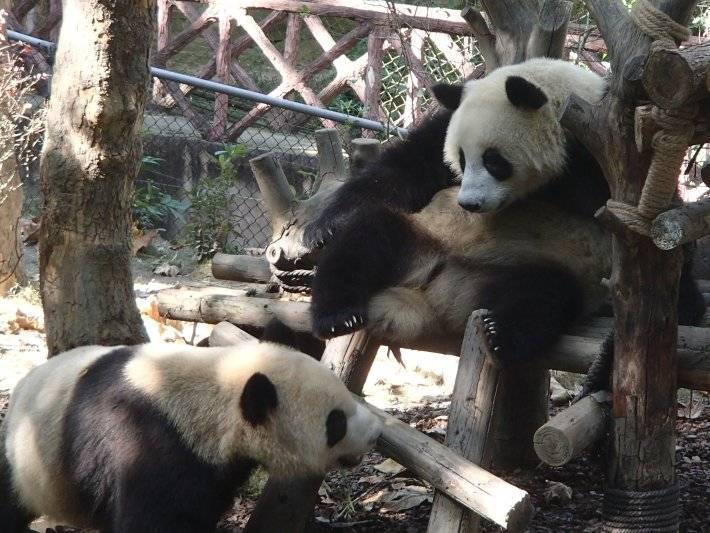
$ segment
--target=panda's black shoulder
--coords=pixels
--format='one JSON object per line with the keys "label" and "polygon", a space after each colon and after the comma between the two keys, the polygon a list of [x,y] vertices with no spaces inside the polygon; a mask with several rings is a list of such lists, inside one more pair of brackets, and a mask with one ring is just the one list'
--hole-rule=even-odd
{"label": "panda's black shoulder", "polygon": [[450,171],[443,161],[442,157],[446,133],[452,114],[451,110],[442,109],[429,114],[423,119],[421,123],[409,129],[406,138],[392,140],[384,148],[379,158],[375,162],[377,166],[370,169],[370,173],[381,174],[383,169],[396,171],[401,173],[403,169],[412,170],[419,174],[433,169],[438,176],[449,180],[453,177]]}
{"label": "panda's black shoulder", "polygon": [[547,202],[553,204],[566,211],[585,216],[593,216],[598,209],[603,206],[610,197],[610,190],[601,168],[593,155],[572,134],[566,134],[566,160],[563,172],[540,190],[533,194],[533,199]]}

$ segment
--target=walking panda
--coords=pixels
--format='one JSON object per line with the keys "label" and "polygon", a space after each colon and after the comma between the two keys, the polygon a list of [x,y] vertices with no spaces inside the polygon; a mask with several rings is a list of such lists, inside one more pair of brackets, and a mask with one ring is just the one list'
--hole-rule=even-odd
{"label": "walking panda", "polygon": [[[603,97],[605,82],[594,74],[563,61],[541,58],[497,69],[485,78],[468,82],[463,86],[439,85],[433,91],[446,109],[415,130],[407,140],[390,147],[358,176],[343,185],[320,215],[304,229],[305,246],[322,247],[312,288],[313,333],[326,339],[367,326],[375,335],[401,345],[432,332],[462,334],[469,313],[480,307],[493,312],[488,322],[489,340],[503,359],[525,361],[548,351],[575,320],[599,308],[606,295],[600,279],[610,276],[611,238],[591,215],[609,199],[609,189],[597,162],[558,122],[566,98],[573,93],[591,102]],[[704,313],[703,301],[690,275],[688,261],[681,282],[680,321],[695,323]]]}
{"label": "walking panda", "polygon": [[231,506],[236,491],[257,464],[261,464],[274,476],[322,475],[329,469],[357,466],[363,454],[373,447],[382,427],[379,419],[357,403],[335,375],[311,357],[278,344],[253,342],[230,348],[202,348],[157,344],[116,347],[83,347],[61,354],[32,370],[19,384],[12,395],[0,445],[0,530],[9,533],[24,532],[30,520],[43,514],[75,525],[119,533],[213,532],[221,515]]}

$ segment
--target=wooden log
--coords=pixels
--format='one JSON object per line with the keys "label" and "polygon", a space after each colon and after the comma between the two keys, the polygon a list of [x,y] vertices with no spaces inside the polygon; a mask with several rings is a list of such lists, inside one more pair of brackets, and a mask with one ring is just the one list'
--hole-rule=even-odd
{"label": "wooden log", "polygon": [[466,21],[476,38],[479,49],[484,59],[486,73],[490,73],[493,70],[498,67],[499,62],[495,47],[496,37],[492,33],[487,23],[479,11],[470,6],[466,6],[461,12],[462,18]]}
{"label": "wooden log", "polygon": [[[452,452],[457,452],[464,458],[484,468],[488,466],[483,458],[487,443],[494,409],[494,401],[499,382],[500,364],[490,351],[484,339],[485,334],[485,325],[483,321],[490,313],[486,310],[478,310],[473,312],[468,321],[465,333],[451,401],[445,444]],[[431,533],[441,533],[454,532],[463,533],[477,531],[479,523],[478,517],[441,492],[436,490],[434,498],[427,531]],[[490,463],[490,448],[487,459]]]}
{"label": "wooden log", "polygon": [[465,459],[447,447],[427,437],[417,430],[372,406],[365,404],[369,409],[383,420],[384,428],[377,447],[380,452],[398,462],[419,478],[426,480],[436,489],[444,493],[453,500],[478,514],[511,531],[523,531],[529,523],[533,510],[529,495],[524,491],[491,474],[482,468]]}
{"label": "wooden log", "polygon": [[650,99],[657,105],[665,109],[672,108],[678,108],[686,103],[700,100],[710,96],[710,90],[708,86],[708,77],[710,61],[710,41],[683,49],[671,50],[657,50],[651,53],[646,62],[643,72],[643,85]]}
{"label": "wooden log", "polygon": [[338,185],[347,179],[348,174],[345,165],[342,147],[337,129],[330,128],[316,130],[315,134],[319,163],[318,178],[314,186],[314,192],[322,188],[329,188],[334,185]]}
{"label": "wooden log", "polygon": [[571,10],[571,2],[556,0],[544,0],[540,6],[538,22],[534,26],[527,45],[526,57],[549,57],[558,58],[562,57],[567,34],[567,26],[569,22]]}
{"label": "wooden log", "polygon": [[293,193],[284,174],[283,170],[272,152],[268,152],[251,159],[249,162],[262,195],[265,207],[270,216],[272,227],[276,231],[284,222],[295,200]]}
{"label": "wooden log", "polygon": [[670,250],[688,242],[694,241],[710,233],[710,199],[706,198],[662,213],[656,217],[651,227],[651,236],[656,246],[663,250]]}
{"label": "wooden log", "polygon": [[302,16],[294,14],[289,14],[284,42],[284,59],[288,62],[296,64],[299,49],[300,39],[300,31],[302,23]]}
{"label": "wooden log", "polygon": [[[241,327],[264,328],[272,317],[276,317],[297,332],[311,332],[309,303],[264,298],[257,296],[246,296],[244,291],[232,291],[216,288],[211,290],[199,289],[167,289],[159,292],[157,296],[160,313],[168,318],[189,321],[196,321],[215,324],[224,320]],[[593,321],[582,327],[575,328],[572,334],[563,336],[552,352],[539,360],[539,367],[578,373],[585,373],[598,354],[605,334],[609,331],[610,319]],[[679,371],[678,386],[701,390],[710,390],[710,328],[678,326]],[[401,347],[454,355],[459,355],[461,343],[459,337],[442,338],[423,338]],[[387,339],[379,339],[380,344],[388,345]]]}
{"label": "wooden log", "polygon": [[606,431],[609,419],[611,395],[605,390],[588,396],[564,410],[538,429],[535,433],[533,441],[535,450],[540,460],[551,466],[561,466],[567,463],[600,439]]}
{"label": "wooden log", "polygon": [[364,167],[368,163],[376,159],[380,152],[381,144],[377,139],[369,138],[358,138],[351,141],[351,150],[350,167],[351,175],[357,175]]}
{"label": "wooden log", "polygon": [[215,325],[209,337],[209,347],[222,346],[230,346],[239,344],[253,340],[256,338],[234,325],[225,321]]}
{"label": "wooden log", "polygon": [[212,275],[217,279],[250,282],[261,282],[266,283],[270,281],[272,274],[268,262],[264,256],[235,255],[231,254],[217,253],[212,259]]}

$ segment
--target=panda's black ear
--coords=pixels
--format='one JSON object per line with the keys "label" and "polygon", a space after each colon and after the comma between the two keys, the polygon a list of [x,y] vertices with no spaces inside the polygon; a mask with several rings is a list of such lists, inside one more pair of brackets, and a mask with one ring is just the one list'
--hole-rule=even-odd
{"label": "panda's black ear", "polygon": [[540,108],[549,100],[543,91],[535,85],[529,82],[523,78],[518,76],[511,76],[507,78],[505,86],[507,97],[513,106],[532,110],[536,110]]}
{"label": "panda's black ear", "polygon": [[438,102],[448,109],[453,111],[459,107],[463,91],[463,85],[457,85],[445,84],[437,84],[432,87],[432,91]]}
{"label": "panda's black ear", "polygon": [[240,401],[240,406],[243,416],[253,427],[265,423],[269,416],[278,406],[278,398],[276,388],[266,375],[257,372],[251,376],[244,386]]}

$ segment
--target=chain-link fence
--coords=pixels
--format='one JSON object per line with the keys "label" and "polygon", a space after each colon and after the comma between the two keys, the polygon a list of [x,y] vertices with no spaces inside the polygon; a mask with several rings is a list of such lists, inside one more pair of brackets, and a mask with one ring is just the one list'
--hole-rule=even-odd
{"label": "chain-link fence", "polygon": [[[205,141],[205,127],[214,127],[215,108],[221,93],[194,87],[187,90],[191,113],[189,119],[179,106],[163,107],[151,103],[146,112],[143,126],[144,164],[137,180],[137,187],[155,185],[179,199],[189,199],[195,187],[228,173],[233,186],[229,197],[234,201],[229,212],[231,231],[228,247],[234,251],[265,247],[271,236],[270,222],[263,207],[259,190],[247,160],[269,151],[277,157],[297,197],[304,198],[311,194],[318,169],[317,152],[314,133],[318,128],[333,127],[338,131],[345,152],[349,152],[350,140],[363,135],[363,128],[349,122],[341,123],[317,117],[311,114],[273,106],[248,127],[239,128],[241,121],[261,105],[251,99],[229,96],[226,117],[220,127],[228,141]],[[178,237],[179,223],[174,219],[168,225],[166,236],[172,238]],[[384,140],[395,131],[374,131],[376,136]],[[176,83],[165,81],[173,91],[181,90]]]}

